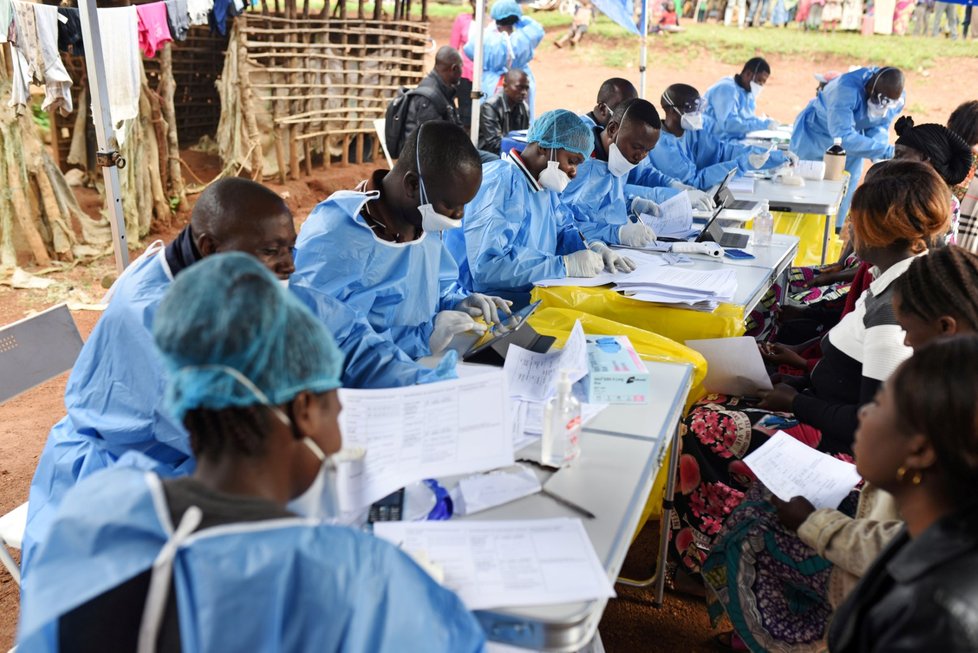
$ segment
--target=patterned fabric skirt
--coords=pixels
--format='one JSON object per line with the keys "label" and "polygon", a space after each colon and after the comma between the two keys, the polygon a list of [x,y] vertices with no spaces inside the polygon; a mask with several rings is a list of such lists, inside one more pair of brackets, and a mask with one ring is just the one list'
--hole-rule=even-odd
{"label": "patterned fabric skirt", "polygon": [[688,571],[698,573],[725,521],[743,500],[746,492],[756,478],[742,459],[766,442],[769,437],[781,430],[810,446],[851,461],[850,452],[825,451],[821,445],[821,431],[801,423],[792,414],[771,412],[746,405],[742,398],[713,394],[705,397],[695,404],[681,424],[682,449],[679,462],[679,476],[670,527],[671,551]]}

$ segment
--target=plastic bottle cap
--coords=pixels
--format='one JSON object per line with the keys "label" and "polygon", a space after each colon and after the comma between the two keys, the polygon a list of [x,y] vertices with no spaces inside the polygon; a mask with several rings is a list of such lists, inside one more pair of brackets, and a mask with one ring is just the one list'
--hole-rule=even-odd
{"label": "plastic bottle cap", "polygon": [[569,372],[566,370],[561,370],[560,374],[560,378],[558,382],[557,389],[559,394],[565,394],[570,393],[572,385],[569,378]]}
{"label": "plastic bottle cap", "polygon": [[841,145],[842,143],[842,138],[840,137],[836,137],[833,141],[834,145]]}

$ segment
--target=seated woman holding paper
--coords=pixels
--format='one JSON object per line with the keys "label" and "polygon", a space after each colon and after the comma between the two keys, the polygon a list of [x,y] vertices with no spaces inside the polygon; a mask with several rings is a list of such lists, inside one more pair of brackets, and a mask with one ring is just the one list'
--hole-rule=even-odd
{"label": "seated woman holding paper", "polygon": [[869,400],[895,367],[911,353],[891,309],[892,282],[905,272],[915,257],[926,253],[929,244],[947,229],[949,209],[945,183],[929,166],[915,162],[897,161],[877,165],[854,196],[851,220],[855,247],[861,258],[881,270],[872,284],[859,300],[855,309],[822,339],[823,356],[803,391],[785,384],[775,385],[773,391],[765,392],[759,405],[739,397],[709,395],[698,403],[684,420],[683,454],[680,460],[680,493],[676,498],[679,527],[673,532],[673,542],[685,567],[696,573],[727,516],[743,499],[752,478],[742,459],[780,429],[825,453],[849,456],[858,407]]}
{"label": "seated woman holding paper", "polygon": [[153,334],[168,373],[167,400],[173,415],[185,423],[198,462],[193,476],[171,480],[131,468],[113,468],[87,478],[70,491],[25,580],[17,647],[24,650],[125,651],[147,650],[241,651],[262,650],[477,652],[484,648],[484,635],[478,623],[453,593],[442,588],[396,547],[358,531],[325,523],[333,497],[326,457],[341,449],[338,392],[342,355],[321,323],[254,258],[238,253],[210,256],[178,275],[156,314]]}
{"label": "seated woman holding paper", "polygon": [[[797,496],[786,502],[773,497],[761,483],[755,481],[748,491],[745,500],[733,511],[714,542],[701,571],[708,591],[708,607],[715,624],[725,611],[736,628],[732,637],[755,650],[821,650],[828,620],[880,552],[902,526],[892,496],[878,487],[866,484],[860,492],[853,519],[851,499],[838,509],[815,509],[807,499]],[[978,256],[952,245],[914,259],[908,270],[893,283],[893,308],[908,345],[917,350],[935,340],[956,335],[978,333]]]}
{"label": "seated woman holding paper", "polygon": [[961,336],[932,343],[898,368],[871,405],[864,406],[854,447],[859,473],[869,482],[891,493],[906,523],[868,570],[836,614],[828,633],[828,649],[834,653],[889,651],[978,651],[978,521],[974,490],[978,483],[978,371],[978,336]]}
{"label": "seated woman holding paper", "polygon": [[615,253],[602,241],[586,241],[577,227],[570,210],[561,202],[559,195],[576,175],[576,169],[595,148],[590,128],[575,114],[565,110],[555,110],[544,114],[533,122],[527,136],[528,145],[521,153],[514,150],[484,167],[482,185],[466,209],[461,228],[446,234],[445,243],[458,265],[459,284],[467,291],[489,293],[513,300],[516,308],[527,305],[534,282],[548,279],[571,277],[593,277],[604,271],[629,271],[635,268],[630,260]]}

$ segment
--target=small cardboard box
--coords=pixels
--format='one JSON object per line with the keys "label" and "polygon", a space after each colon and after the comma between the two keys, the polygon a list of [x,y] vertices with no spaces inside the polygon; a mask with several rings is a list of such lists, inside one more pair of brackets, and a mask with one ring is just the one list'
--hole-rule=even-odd
{"label": "small cardboard box", "polygon": [[585,380],[588,402],[617,404],[646,403],[649,399],[651,384],[649,372],[626,336],[587,336],[588,374]]}

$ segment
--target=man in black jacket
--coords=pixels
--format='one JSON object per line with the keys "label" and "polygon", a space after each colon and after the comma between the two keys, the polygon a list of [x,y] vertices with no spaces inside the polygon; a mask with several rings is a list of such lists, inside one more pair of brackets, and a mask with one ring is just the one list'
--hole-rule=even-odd
{"label": "man in black jacket", "polygon": [[[445,45],[437,51],[433,70],[421,81],[417,88],[425,90],[424,94],[420,94],[410,97],[403,131],[404,139],[423,123],[434,120],[446,120],[459,126],[463,126],[459,117],[456,102],[456,92],[462,73],[462,58],[458,51]],[[396,157],[399,153],[391,153]]]}
{"label": "man in black jacket", "polygon": [[500,148],[502,138],[511,131],[529,129],[529,116],[526,102],[529,90],[528,76],[520,69],[510,69],[505,76],[502,91],[482,106],[480,110],[480,123],[478,149],[501,155]]}

